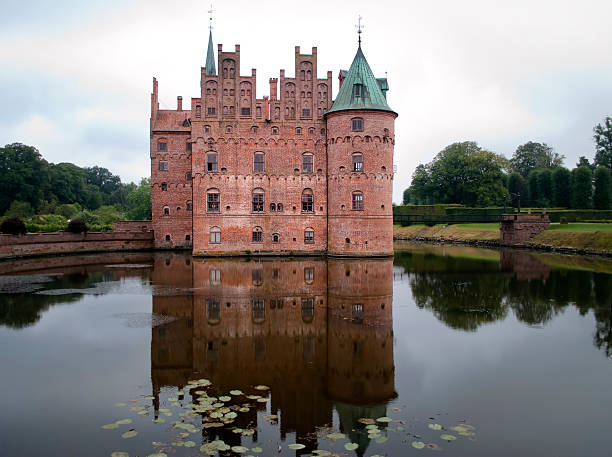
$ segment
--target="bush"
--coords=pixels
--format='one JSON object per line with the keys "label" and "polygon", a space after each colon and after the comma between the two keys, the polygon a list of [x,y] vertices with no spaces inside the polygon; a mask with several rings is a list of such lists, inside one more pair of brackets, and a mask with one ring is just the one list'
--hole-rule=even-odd
{"label": "bush", "polygon": [[4,220],[0,226],[0,231],[5,234],[17,235],[21,235],[26,233],[26,227],[23,221],[19,218],[10,218]]}
{"label": "bush", "polygon": [[77,234],[81,233],[85,233],[89,230],[86,224],[83,220],[77,219],[75,219],[70,221],[66,230],[68,232]]}
{"label": "bush", "polygon": [[72,218],[72,216],[79,212],[83,208],[77,203],[73,203],[75,204],[66,204],[60,205],[57,209],[57,213],[63,216],[68,219],[68,218]]}
{"label": "bush", "polygon": [[563,216],[561,217],[560,218],[560,224],[568,224],[568,222],[567,217]]}
{"label": "bush", "polygon": [[89,225],[100,225],[103,223],[100,217],[93,213],[87,210],[83,210],[73,215],[72,219],[78,220],[82,220],[84,222]]}

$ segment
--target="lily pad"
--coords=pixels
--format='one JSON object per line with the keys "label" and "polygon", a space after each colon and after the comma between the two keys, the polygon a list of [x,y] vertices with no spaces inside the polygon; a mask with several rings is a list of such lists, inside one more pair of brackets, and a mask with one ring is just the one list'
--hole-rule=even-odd
{"label": "lily pad", "polygon": [[193,441],[189,440],[184,443],[184,446],[189,448],[197,446],[195,445],[197,444]]}
{"label": "lily pad", "polygon": [[207,422],[202,425],[203,428],[208,428],[223,427],[224,424],[219,422]]}
{"label": "lily pad", "polygon": [[237,417],[237,413],[232,411],[227,413],[223,416],[227,419],[233,419]]}
{"label": "lily pad", "polygon": [[368,418],[359,418],[358,421],[359,422],[363,424],[370,425],[375,423],[374,419]]}
{"label": "lily pad", "polygon": [[422,449],[425,447],[425,443],[424,443],[420,441],[414,441],[410,444],[416,449]]}
{"label": "lily pad", "polygon": [[223,413],[215,411],[211,413],[210,412],[210,417],[213,418],[219,418],[223,417]]}
{"label": "lily pad", "polygon": [[250,450],[249,449],[249,448],[242,446],[232,446],[231,449],[233,452],[240,453],[245,453]]}
{"label": "lily pad", "polygon": [[263,385],[258,385],[253,388],[256,390],[265,391],[270,389],[270,387]]}
{"label": "lily pad", "polygon": [[166,453],[160,452],[156,453],[150,454],[146,457],[168,457]]}
{"label": "lily pad", "polygon": [[388,439],[388,437],[384,436],[380,436],[376,438],[375,437],[375,442],[379,444],[385,443]]}
{"label": "lily pad", "polygon": [[315,450],[311,452],[314,454],[316,454],[321,457],[327,457],[332,455],[333,454],[329,451],[325,450]]}
{"label": "lily pad", "polygon": [[263,451],[264,450],[260,447],[255,447],[251,448],[251,451],[255,453],[262,453]]}
{"label": "lily pad", "polygon": [[138,432],[134,430],[130,430],[122,434],[121,436],[125,439],[134,437],[138,435]]}
{"label": "lily pad", "polygon": [[127,403],[115,403],[115,406],[118,407],[122,407],[127,406]]}
{"label": "lily pad", "polygon": [[298,443],[293,443],[288,445],[289,448],[295,450],[304,449],[305,447],[305,445]]}
{"label": "lily pad", "polygon": [[246,407],[242,407],[237,410],[241,412],[246,412],[250,411],[250,408]]}
{"label": "lily pad", "polygon": [[231,397],[227,396],[223,396],[219,397],[219,399],[221,402],[227,402],[231,400]]}
{"label": "lily pad", "polygon": [[232,390],[231,389],[230,394],[235,396],[240,395],[241,395],[244,393],[240,390]]}
{"label": "lily pad", "polygon": [[337,432],[333,433],[331,433],[326,436],[330,439],[336,440],[345,438],[345,434]]}
{"label": "lily pad", "polygon": [[345,449],[350,451],[353,450],[357,449],[359,446],[358,444],[354,443],[350,442],[352,443],[346,443],[344,446]]}
{"label": "lily pad", "polygon": [[435,423],[431,423],[427,425],[429,426],[428,427],[433,430],[441,430],[442,428],[443,427],[439,424]]}
{"label": "lily pad", "polygon": [[446,434],[444,434],[439,437],[442,439],[448,441],[453,441],[457,439],[454,435]]}
{"label": "lily pad", "polygon": [[129,457],[129,455],[127,452],[117,451],[111,453],[111,457]]}
{"label": "lily pad", "polygon": [[104,429],[115,429],[119,427],[119,424],[115,423],[111,423],[113,424],[107,424],[102,426],[101,428]]}
{"label": "lily pad", "polygon": [[376,421],[383,423],[388,423],[392,421],[392,419],[388,417],[384,416],[376,419]]}
{"label": "lily pad", "polygon": [[377,431],[378,427],[376,424],[369,424],[364,427],[368,430],[376,429]]}
{"label": "lily pad", "polygon": [[270,398],[260,398],[255,401],[262,403],[266,403],[269,399]]}
{"label": "lily pad", "polygon": [[116,421],[116,424],[121,425],[129,424],[133,422],[132,419],[124,419],[122,420]]}
{"label": "lily pad", "polygon": [[256,400],[261,398],[261,396],[257,395],[248,395],[246,398],[253,400]]}

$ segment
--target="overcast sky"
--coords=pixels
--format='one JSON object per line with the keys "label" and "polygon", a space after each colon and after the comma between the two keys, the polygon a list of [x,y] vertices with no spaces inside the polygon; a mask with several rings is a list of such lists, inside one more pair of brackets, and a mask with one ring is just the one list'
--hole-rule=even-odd
{"label": "overcast sky", "polygon": [[[510,157],[518,145],[531,140],[549,144],[566,157],[565,165],[572,168],[580,155],[593,159],[592,127],[612,113],[612,0],[520,0],[342,1],[289,2],[248,0],[215,1],[213,39],[229,50],[240,43],[242,74],[250,75],[250,68],[257,68],[257,98],[268,94],[268,78],[277,77],[282,67],[293,76],[294,46],[300,45],[304,53],[317,45],[319,78],[333,70],[335,98],[338,70],[349,68],[357,48],[356,22],[359,15],[364,16],[363,51],[376,76],[389,78],[388,104],[399,113],[396,126],[394,202],[399,203],[416,165],[431,161],[437,152],[455,141],[475,140],[483,147]],[[188,108],[190,97],[199,96],[199,70],[205,60],[210,2],[153,0],[90,1],[74,0],[31,0],[27,2],[0,0],[0,144],[20,142],[37,147],[48,162],[69,161],[81,166],[101,165],[120,175],[123,181],[135,181],[150,174],[148,141],[152,76],[158,77],[161,108],[176,108],[176,95],[182,95]]]}

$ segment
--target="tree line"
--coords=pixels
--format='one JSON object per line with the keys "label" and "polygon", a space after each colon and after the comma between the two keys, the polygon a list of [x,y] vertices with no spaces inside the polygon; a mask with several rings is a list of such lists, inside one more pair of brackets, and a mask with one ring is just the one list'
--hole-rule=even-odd
{"label": "tree line", "polygon": [[[80,167],[71,163],[52,163],[46,161],[35,147],[13,142],[0,148],[0,214],[3,218],[14,217],[25,219],[39,215],[39,222],[62,223],[61,218],[69,219],[77,215],[86,222],[96,225],[105,224],[118,219],[130,219],[134,220],[151,219],[151,192],[150,179],[144,179],[138,184],[132,183],[122,183],[120,177],[102,167]],[[52,215],[59,216],[53,219]]]}
{"label": "tree line", "polygon": [[560,207],[582,209],[612,209],[612,117],[606,117],[603,123],[596,125],[592,131],[595,144],[595,156],[592,163],[583,155],[571,170],[563,166],[564,156],[557,153],[545,143],[529,142],[518,146],[511,159],[482,148],[476,142],[470,141],[451,144],[445,148],[429,163],[418,165],[413,174],[410,187],[403,192],[403,204],[448,204],[453,203],[479,207],[500,206],[506,203],[517,206],[519,199],[522,206],[541,207]]}

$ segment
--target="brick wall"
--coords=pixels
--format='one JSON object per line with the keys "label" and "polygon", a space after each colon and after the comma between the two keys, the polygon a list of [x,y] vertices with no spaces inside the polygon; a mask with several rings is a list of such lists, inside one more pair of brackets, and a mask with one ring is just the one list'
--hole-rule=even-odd
{"label": "brick wall", "polygon": [[117,221],[113,222],[113,232],[147,232],[153,230],[153,226],[152,221],[148,220],[144,220],[142,221]]}
{"label": "brick wall", "polygon": [[548,214],[504,214],[500,223],[500,245],[511,245],[521,243],[526,241],[537,234],[549,228],[550,223]]}

